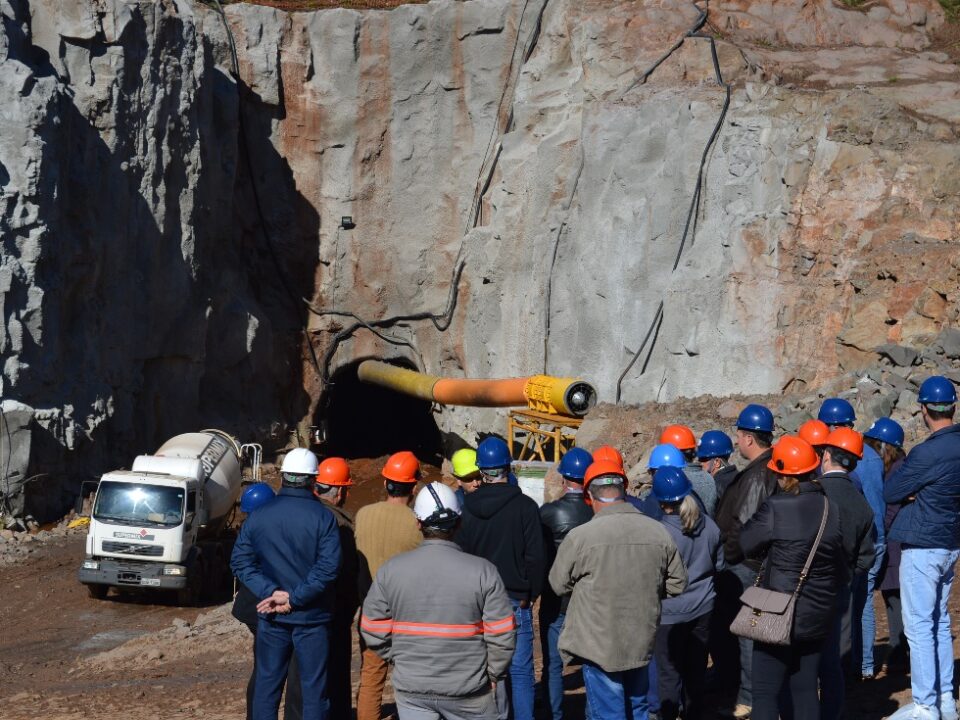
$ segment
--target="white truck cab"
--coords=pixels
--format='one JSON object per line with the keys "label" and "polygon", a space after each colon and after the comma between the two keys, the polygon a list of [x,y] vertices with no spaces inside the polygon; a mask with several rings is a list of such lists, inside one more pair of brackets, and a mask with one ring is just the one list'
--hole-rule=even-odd
{"label": "white truck cab", "polygon": [[234,535],[224,528],[229,512],[235,505],[240,487],[240,467],[237,446],[228,435],[208,431],[177,436],[166,443],[156,454],[137,457],[131,470],[116,470],[103,475],[98,485],[92,508],[84,558],[79,573],[80,582],[86,584],[92,596],[103,599],[111,588],[149,588],[178,591],[180,604],[195,604],[203,591],[210,591],[230,577],[227,565]]}

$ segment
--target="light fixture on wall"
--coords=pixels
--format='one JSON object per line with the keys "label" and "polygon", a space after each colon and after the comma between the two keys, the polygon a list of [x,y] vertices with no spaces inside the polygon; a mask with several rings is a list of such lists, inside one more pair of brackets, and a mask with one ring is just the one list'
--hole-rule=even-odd
{"label": "light fixture on wall", "polygon": [[355,221],[354,223],[352,216],[342,216],[340,225],[341,229],[350,230],[356,227]]}

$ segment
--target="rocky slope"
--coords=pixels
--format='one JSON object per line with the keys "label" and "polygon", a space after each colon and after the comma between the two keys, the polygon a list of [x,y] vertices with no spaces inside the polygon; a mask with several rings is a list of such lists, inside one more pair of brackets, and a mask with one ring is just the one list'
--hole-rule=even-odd
{"label": "rocky slope", "polygon": [[[957,319],[960,256],[953,241],[960,222],[960,77],[942,10],[935,1],[873,0],[854,10],[831,0],[710,3],[706,22],[650,73],[645,72],[698,23],[699,7],[684,1],[443,0],[386,11],[291,12],[231,3],[224,19],[207,5],[187,2],[3,0],[0,40],[0,273],[4,399],[32,417],[32,449],[19,477],[69,466],[90,471],[127,460],[172,432],[209,423],[260,436],[323,414],[324,377],[364,356],[400,359],[431,372],[459,375],[580,374],[597,383],[603,400],[635,403],[704,395],[810,393],[870,368],[884,344],[922,348]],[[449,409],[436,416],[442,429],[468,438],[498,422],[496,413]],[[322,312],[354,313],[367,323],[397,316],[434,314],[372,330],[346,315],[304,315],[300,297]],[[685,235],[703,156],[702,188]],[[305,323],[317,361],[301,341]],[[704,157],[727,98],[730,105]],[[236,40],[237,83],[229,37]]]}

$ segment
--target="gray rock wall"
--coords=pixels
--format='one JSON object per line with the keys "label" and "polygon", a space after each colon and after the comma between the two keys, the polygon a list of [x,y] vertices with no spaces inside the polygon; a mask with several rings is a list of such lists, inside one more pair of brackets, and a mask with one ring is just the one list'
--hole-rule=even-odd
{"label": "gray rock wall", "polygon": [[[185,0],[1,1],[0,46],[0,347],[3,396],[34,409],[33,464],[90,473],[123,462],[175,432],[213,423],[245,436],[286,438],[285,425],[310,425],[323,413],[324,375],[364,357],[399,358],[432,373],[486,377],[539,373],[583,375],[609,400],[663,303],[663,321],[620,385],[624,403],[710,395],[810,392],[875,363],[882,345],[921,347],[957,319],[960,263],[957,258],[960,70],[939,47],[943,15],[936,1],[882,0],[863,12],[827,2],[713,2],[704,32],[715,39],[723,79],[732,84],[729,112],[707,159],[695,225],[673,270],[704,147],[724,104],[706,38],[689,38],[643,82],[641,74],[693,25],[698,11],[690,2],[601,2],[597,0],[440,0],[390,11],[335,10],[290,14],[267,7],[231,3],[225,17],[236,44],[240,83],[235,82],[226,27],[212,8]],[[442,429],[465,437],[500,426],[502,413],[450,408],[436,416]],[[457,301],[449,321],[407,320],[374,333],[343,314],[304,315],[303,297],[317,310],[355,313],[366,321],[445,310],[452,289]],[[303,341],[305,323],[317,362]],[[338,227],[347,214],[357,227]]]}

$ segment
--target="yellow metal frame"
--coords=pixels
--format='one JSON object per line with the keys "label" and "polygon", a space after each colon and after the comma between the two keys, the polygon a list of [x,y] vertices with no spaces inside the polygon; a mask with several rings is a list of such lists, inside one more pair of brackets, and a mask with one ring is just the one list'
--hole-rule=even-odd
{"label": "yellow metal frame", "polygon": [[516,441],[522,446],[515,460],[537,460],[548,462],[546,443],[553,441],[552,462],[559,462],[562,454],[574,446],[576,440],[570,430],[579,428],[583,419],[569,417],[529,410],[511,410],[507,420],[507,436],[512,444]]}

